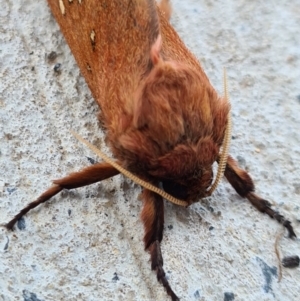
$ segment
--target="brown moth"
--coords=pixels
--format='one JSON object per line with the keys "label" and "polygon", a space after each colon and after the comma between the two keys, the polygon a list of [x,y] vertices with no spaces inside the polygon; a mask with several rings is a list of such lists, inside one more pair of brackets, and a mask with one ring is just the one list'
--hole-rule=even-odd
{"label": "brown moth", "polygon": [[[169,22],[170,8],[168,1],[162,1],[158,8],[154,0],[92,0],[88,1],[48,0],[51,9],[90,89],[101,110],[100,117],[106,128],[108,143],[118,164],[140,178],[156,186],[162,185],[165,192],[189,205],[206,197],[213,181],[212,164],[221,160],[221,151],[227,127],[230,108],[227,98],[218,95],[195,57],[185,46]],[[164,271],[160,243],[162,239],[164,222],[164,205],[162,196],[148,189],[143,189],[143,208],[141,216],[145,229],[144,244],[151,257],[151,268],[156,272],[158,281],[162,283],[172,300],[180,300],[169,284]],[[12,231],[16,222],[31,209],[46,201],[64,189],[71,189],[89,185],[119,174],[119,170],[110,163],[98,163],[58,180],[36,200],[23,209],[5,226]],[[224,175],[239,195],[246,198],[260,211],[275,219],[286,227],[291,238],[296,236],[290,222],[271,208],[270,203],[254,193],[254,184],[247,172],[239,168],[235,160],[229,155]]]}

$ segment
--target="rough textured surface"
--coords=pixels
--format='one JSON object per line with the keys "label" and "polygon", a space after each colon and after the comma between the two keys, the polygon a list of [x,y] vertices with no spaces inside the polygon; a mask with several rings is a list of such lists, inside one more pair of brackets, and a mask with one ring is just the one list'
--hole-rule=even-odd
{"label": "rough textured surface", "polygon": [[[226,6],[220,1],[173,0],[174,11],[172,22],[188,46],[198,57],[215,87],[222,93],[222,67],[227,67],[234,125],[231,152],[254,178],[258,193],[267,198],[294,223],[296,234],[300,235],[300,170],[299,166],[300,152],[299,110],[300,106],[300,12],[297,0],[270,3],[258,1],[228,1]],[[106,151],[103,134],[99,128],[96,116],[97,109],[45,1],[26,0],[22,1],[1,0],[0,22],[0,222],[6,222],[27,203],[34,199],[50,185],[50,181],[89,164],[96,157],[72,137],[68,129],[75,130]],[[141,189],[121,176],[96,185],[60,194],[50,202],[29,213],[13,233],[0,228],[0,300],[167,300],[166,294],[150,269],[148,254],[144,252],[142,243],[143,231],[139,217],[141,202],[137,199]],[[194,205],[187,210],[166,204],[165,228],[162,248],[165,266],[171,285],[182,300],[299,300],[300,269],[283,269],[283,280],[278,284],[278,264],[274,250],[275,237],[281,228],[276,222],[254,210],[248,202],[238,197],[225,180],[210,200]],[[280,243],[283,256],[299,255],[299,239],[292,241],[285,236]],[[58,56],[47,57],[54,50]]]}

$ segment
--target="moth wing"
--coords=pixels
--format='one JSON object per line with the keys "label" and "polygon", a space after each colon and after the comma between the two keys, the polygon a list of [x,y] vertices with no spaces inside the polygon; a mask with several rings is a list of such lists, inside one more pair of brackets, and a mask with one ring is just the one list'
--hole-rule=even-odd
{"label": "moth wing", "polygon": [[159,34],[159,25],[155,2],[144,0],[122,0],[93,0],[85,1],[75,0],[71,1],[65,0],[47,0],[55,18],[59,24],[60,28],[95,99],[100,106],[104,115],[106,123],[113,118],[122,114],[121,109],[126,107],[128,101],[132,96],[140,79],[150,66],[150,50],[151,46]]}

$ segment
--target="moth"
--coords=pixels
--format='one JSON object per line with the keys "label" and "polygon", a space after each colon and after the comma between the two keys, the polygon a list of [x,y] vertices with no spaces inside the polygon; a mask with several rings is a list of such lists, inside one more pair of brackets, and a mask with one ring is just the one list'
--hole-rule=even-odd
{"label": "moth", "polygon": [[[226,154],[226,139],[230,122],[230,105],[227,97],[222,97],[216,92],[195,56],[187,49],[169,22],[170,10],[169,2],[164,0],[157,6],[154,0],[92,0],[88,1],[72,0],[47,0],[52,12],[59,25],[83,75],[100,109],[100,118],[106,129],[107,141],[116,160],[95,164],[58,180],[38,198],[23,209],[5,226],[12,231],[16,222],[29,211],[65,189],[72,189],[92,184],[114,176],[125,170],[139,179],[148,183],[142,192],[143,206],[141,217],[145,229],[144,239],[145,249],[150,253],[151,267],[173,301],[179,299],[171,287],[165,275],[160,245],[163,236],[164,216],[164,196],[187,207],[209,195],[215,186],[212,165],[216,162],[221,166],[219,175],[223,172],[226,178],[240,196],[247,198],[254,207],[273,218],[285,226],[291,238],[296,236],[291,223],[272,208],[268,201],[255,194],[253,181],[247,172],[241,169],[233,158]],[[163,192],[156,190],[159,186],[163,187]]]}

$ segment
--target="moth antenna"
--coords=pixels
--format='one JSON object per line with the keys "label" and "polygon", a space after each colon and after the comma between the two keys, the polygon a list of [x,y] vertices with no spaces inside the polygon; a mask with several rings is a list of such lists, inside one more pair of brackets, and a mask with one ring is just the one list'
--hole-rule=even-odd
{"label": "moth antenna", "polygon": [[[231,138],[231,133],[232,123],[230,111],[228,113],[228,117],[226,127],[224,139],[223,141],[222,152],[219,156],[218,170],[217,173],[216,178],[214,182],[207,192],[207,196],[210,196],[214,191],[219,183],[221,179],[224,174],[227,162],[228,155]],[[228,103],[230,102],[229,98],[227,77],[226,68],[224,68],[223,73],[223,74],[224,96]]]}
{"label": "moth antenna", "polygon": [[188,203],[185,201],[176,198],[155,186],[139,178],[118,164],[106,155],[96,147],[83,138],[78,134],[73,131],[71,131],[75,138],[84,144],[89,148],[96,154],[106,162],[113,166],[116,169],[121,173],[132,180],[132,181],[141,186],[161,196],[165,199],[177,205],[187,207]]}

